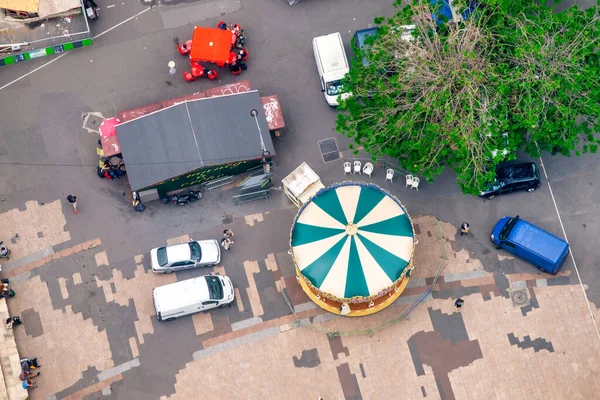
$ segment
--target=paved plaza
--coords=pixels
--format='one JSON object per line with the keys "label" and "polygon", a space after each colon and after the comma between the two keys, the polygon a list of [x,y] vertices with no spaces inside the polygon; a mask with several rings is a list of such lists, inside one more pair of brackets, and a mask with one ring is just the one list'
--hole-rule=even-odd
{"label": "paved plaza", "polygon": [[[1,277],[8,278],[17,295],[7,301],[8,310],[25,322],[0,337],[0,367],[13,363],[16,354],[4,355],[5,344],[14,337],[20,356],[39,358],[42,374],[29,394],[32,400],[93,399],[152,400],[175,399],[411,399],[595,399],[599,394],[600,338],[596,327],[600,297],[598,246],[600,188],[595,179],[600,173],[597,155],[569,158],[546,155],[532,161],[543,167],[542,186],[533,193],[515,193],[489,201],[461,194],[453,173],[446,171],[431,184],[422,179],[418,191],[407,188],[400,168],[391,182],[385,182],[385,163],[349,149],[350,140],[335,133],[336,111],[325,105],[311,47],[312,37],[339,31],[347,46],[355,30],[369,27],[375,17],[394,13],[391,0],[302,0],[291,8],[285,0],[188,0],[151,3],[99,1],[101,17],[93,26],[94,46],[2,68],[0,79],[0,164],[0,237],[12,250],[10,261],[3,260]],[[143,214],[132,210],[124,180],[110,181],[96,177],[98,134],[83,129],[83,116],[90,112],[113,118],[117,113],[238,81],[238,77],[220,72],[218,83],[207,80],[186,83],[181,76],[186,60],[178,55],[173,41],[190,37],[193,26],[215,26],[219,20],[241,24],[248,36],[249,66],[241,77],[264,95],[277,95],[287,127],[274,139],[273,193],[270,199],[235,206],[232,201],[238,183],[205,194],[199,202],[181,207],[149,201]],[[415,269],[407,288],[391,307],[365,318],[338,317],[317,307],[299,287],[290,253],[290,228],[298,210],[281,191],[281,180],[304,161],[329,185],[349,179],[375,183],[398,197],[412,218],[417,243],[414,258]],[[500,217],[517,215],[569,241],[572,250],[557,276],[542,274],[530,264],[494,247],[488,236]],[[152,301],[152,288],[209,273],[227,274],[234,282],[236,299],[230,306],[168,322],[157,321]],[[164,245],[211,238],[220,239],[224,228],[234,230],[235,242],[216,267],[159,275],[150,272],[149,250]],[[373,177],[343,174],[343,161],[375,162]],[[320,144],[326,141],[340,159],[325,163]],[[469,235],[461,237],[457,229],[465,219],[472,225]],[[78,196],[78,216],[66,200],[68,193]],[[177,75],[169,76],[167,62],[176,60]],[[459,296],[466,302],[459,313],[453,303]]]}
{"label": "paved plaza", "polygon": [[[22,222],[34,217],[39,225],[65,229],[39,236],[24,228],[12,248],[28,263],[16,263],[6,274],[18,295],[7,303],[12,315],[21,315],[26,324],[14,330],[20,354],[39,357],[45,365],[30,398],[150,398],[173,399],[205,398],[220,399],[243,398],[295,399],[323,397],[329,399],[426,398],[460,399],[593,398],[598,388],[600,342],[593,327],[582,291],[566,271],[554,276],[532,272],[522,273],[488,272],[480,259],[463,247],[474,237],[460,237],[455,226],[429,215],[412,215],[416,234],[415,270],[408,288],[393,306],[369,317],[349,318],[334,316],[315,306],[300,289],[288,249],[288,230],[296,211],[293,207],[238,217],[226,226],[235,231],[235,243],[230,252],[224,253],[222,263],[214,268],[161,276],[150,272],[147,253],[131,254],[131,259],[113,264],[111,251],[97,238],[82,243],[70,237],[66,220],[72,218],[67,204],[56,203],[41,205],[29,203],[24,211],[13,210],[2,215],[2,220],[14,219],[10,226],[28,226]],[[234,281],[236,300],[230,308],[197,314],[167,323],[156,320],[151,294],[153,287],[210,272],[229,275]],[[165,240],[170,245],[197,237],[218,237],[223,225]],[[461,313],[452,304],[458,296],[466,301]],[[497,263],[510,262],[510,257],[497,253]],[[209,382],[210,394],[198,393]],[[295,311],[293,315],[286,301],[287,297]],[[439,270],[436,286],[429,290]]]}

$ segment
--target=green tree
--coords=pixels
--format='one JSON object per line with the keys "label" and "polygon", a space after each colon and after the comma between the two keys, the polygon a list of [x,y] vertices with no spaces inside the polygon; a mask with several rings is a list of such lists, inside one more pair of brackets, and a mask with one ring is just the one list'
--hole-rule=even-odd
{"label": "green tree", "polygon": [[[376,19],[375,23],[380,25],[377,35],[367,40],[367,46],[360,49],[353,43],[355,56],[344,87],[354,95],[341,102],[336,129],[353,139],[374,157],[385,154],[398,160],[400,166],[431,181],[448,166],[457,173],[458,183],[465,193],[476,194],[492,180],[498,163],[515,159],[518,149],[537,157],[543,151],[565,155],[597,151],[600,107],[600,65],[597,53],[600,36],[599,5],[583,10],[574,7],[560,13],[530,0],[481,0],[478,7],[466,20],[442,22],[428,0],[415,0],[388,20]],[[456,5],[457,10],[467,9]]]}

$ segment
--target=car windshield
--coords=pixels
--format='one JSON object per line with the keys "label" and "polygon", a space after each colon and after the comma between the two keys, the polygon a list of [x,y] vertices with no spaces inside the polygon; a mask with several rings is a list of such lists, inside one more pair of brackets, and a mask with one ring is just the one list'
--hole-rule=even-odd
{"label": "car windshield", "polygon": [[206,276],[207,286],[208,284],[209,295],[210,299],[219,300],[223,299],[223,288],[220,281],[219,277],[215,276]]}
{"label": "car windshield", "polygon": [[499,239],[501,240],[505,240],[508,236],[518,220],[518,218],[511,218],[504,226],[501,231],[499,235]]}
{"label": "car windshield", "polygon": [[195,261],[200,261],[201,257],[201,248],[199,244],[195,242],[190,242],[189,245],[190,249],[191,259]]}
{"label": "car windshield", "polygon": [[162,247],[157,249],[157,254],[158,264],[161,266],[163,266],[167,264],[168,263],[167,252],[166,248],[164,247]]}
{"label": "car windshield", "polygon": [[336,96],[344,92],[344,89],[341,80],[335,80],[337,81],[327,82],[326,87],[327,95],[332,96]]}

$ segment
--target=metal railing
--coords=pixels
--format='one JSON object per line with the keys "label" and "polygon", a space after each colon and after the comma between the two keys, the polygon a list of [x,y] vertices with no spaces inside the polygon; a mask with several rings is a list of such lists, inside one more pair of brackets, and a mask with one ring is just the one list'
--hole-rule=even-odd
{"label": "metal railing", "polygon": [[257,200],[268,199],[271,197],[270,189],[266,189],[268,190],[263,190],[255,192],[244,194],[232,196],[233,204],[238,205],[245,203]]}
{"label": "metal railing", "polygon": [[206,190],[210,192],[213,190],[223,186],[225,186],[234,182],[235,178],[235,176],[226,176],[205,182],[204,182],[200,185],[202,189]]}

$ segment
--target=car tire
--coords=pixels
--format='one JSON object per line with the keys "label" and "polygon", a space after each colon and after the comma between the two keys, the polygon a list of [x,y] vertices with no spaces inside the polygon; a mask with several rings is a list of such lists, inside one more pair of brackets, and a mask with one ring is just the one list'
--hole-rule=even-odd
{"label": "car tire", "polygon": [[175,317],[171,317],[165,320],[167,322],[173,321],[177,318]]}
{"label": "car tire", "polygon": [[532,188],[528,188],[527,191],[527,192],[531,192],[530,193],[535,191],[537,189],[534,187],[530,187]]}
{"label": "car tire", "polygon": [[491,195],[487,195],[486,198],[489,200],[491,200],[497,196],[494,194],[489,194]]}
{"label": "car tire", "polygon": [[219,308],[224,308],[229,306],[229,303],[225,304],[222,304],[217,307]]}
{"label": "car tire", "polygon": [[163,273],[168,274],[174,273],[173,272],[173,270],[169,270],[171,269],[167,270]]}

